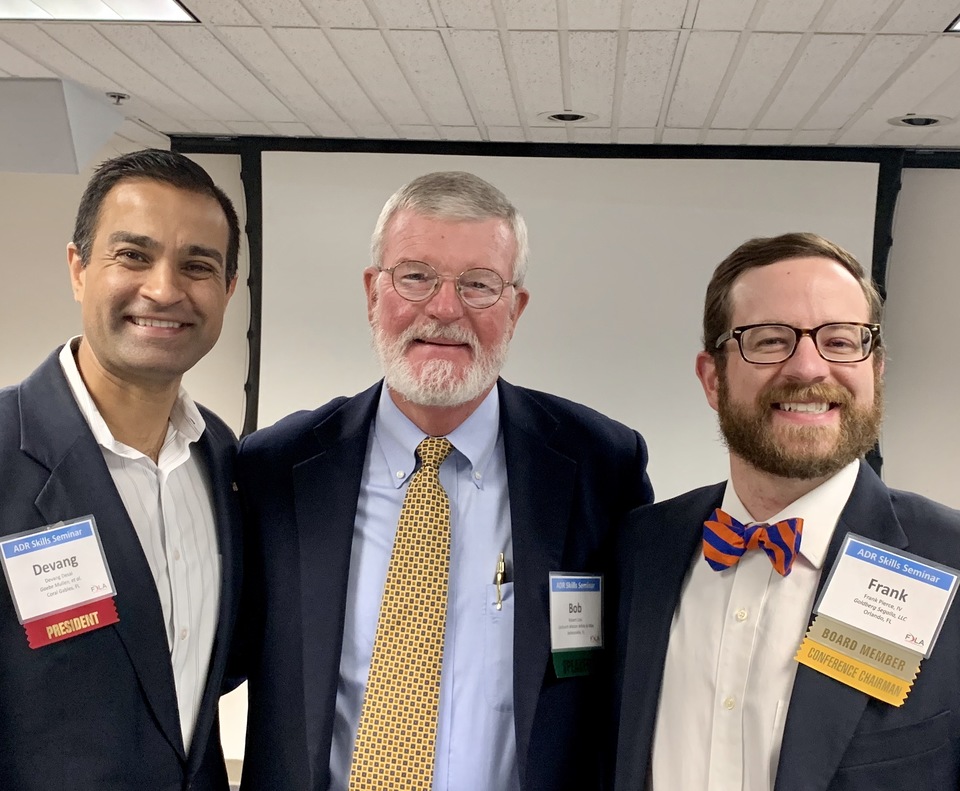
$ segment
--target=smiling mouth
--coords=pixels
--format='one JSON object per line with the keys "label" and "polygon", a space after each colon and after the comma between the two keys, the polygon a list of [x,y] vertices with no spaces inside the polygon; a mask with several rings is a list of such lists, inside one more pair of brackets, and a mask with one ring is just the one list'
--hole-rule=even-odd
{"label": "smiling mouth", "polygon": [[146,327],[178,329],[187,326],[185,323],[173,321],[138,317],[130,317],[129,321],[138,326]]}
{"label": "smiling mouth", "polygon": [[837,403],[817,402],[811,403],[805,402],[782,402],[778,403],[774,403],[773,407],[782,411],[795,413],[818,414],[823,414],[839,406]]}

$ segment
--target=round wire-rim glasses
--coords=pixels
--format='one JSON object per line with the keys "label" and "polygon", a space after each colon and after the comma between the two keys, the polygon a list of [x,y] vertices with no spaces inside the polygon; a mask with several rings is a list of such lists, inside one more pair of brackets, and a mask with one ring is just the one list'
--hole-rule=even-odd
{"label": "round wire-rim glasses", "polygon": [[431,265],[418,261],[402,261],[390,269],[378,267],[379,271],[390,275],[394,289],[402,298],[412,302],[421,302],[430,298],[438,291],[443,280],[450,280],[454,281],[458,296],[465,305],[479,309],[489,308],[498,302],[507,286],[517,286],[516,281],[505,281],[501,275],[492,269],[477,267],[466,270],[455,276],[439,274]]}

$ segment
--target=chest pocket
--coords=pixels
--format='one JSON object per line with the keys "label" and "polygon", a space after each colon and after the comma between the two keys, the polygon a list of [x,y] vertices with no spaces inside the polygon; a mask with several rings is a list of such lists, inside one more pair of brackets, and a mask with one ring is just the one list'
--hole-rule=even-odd
{"label": "chest pocket", "polygon": [[485,588],[484,631],[484,684],[486,700],[495,710],[503,712],[512,712],[514,708],[513,685],[514,587],[512,581],[500,585],[502,606],[498,611],[496,606],[497,592],[495,584],[488,584]]}

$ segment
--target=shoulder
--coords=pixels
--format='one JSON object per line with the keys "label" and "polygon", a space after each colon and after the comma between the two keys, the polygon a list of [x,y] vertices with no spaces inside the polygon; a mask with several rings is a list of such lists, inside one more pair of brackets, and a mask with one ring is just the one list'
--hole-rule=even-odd
{"label": "shoulder", "polygon": [[911,547],[919,544],[939,546],[952,556],[948,562],[955,563],[960,562],[960,511],[949,507],[918,494],[889,488],[890,502],[901,526],[909,538]]}
{"label": "shoulder", "polygon": [[627,516],[628,525],[643,525],[665,522],[687,514],[701,521],[709,517],[712,511],[721,504],[727,482],[721,482],[692,490],[659,502],[638,507]]}
{"label": "shoulder", "polygon": [[223,446],[236,448],[237,441],[236,436],[233,431],[218,415],[202,405],[196,404],[203,418],[205,426],[205,431],[213,443],[219,447]]}

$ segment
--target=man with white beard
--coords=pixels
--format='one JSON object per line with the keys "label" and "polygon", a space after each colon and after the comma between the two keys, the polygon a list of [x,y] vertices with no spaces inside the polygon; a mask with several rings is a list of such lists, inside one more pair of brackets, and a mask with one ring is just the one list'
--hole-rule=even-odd
{"label": "man with white beard", "polygon": [[[528,248],[525,222],[497,188],[469,173],[430,173],[401,188],[384,206],[372,238],[372,264],[362,274],[374,344],[385,379],[357,396],[296,414],[250,437],[241,445],[238,479],[249,517],[246,660],[250,676],[250,704],[243,788],[390,789],[517,791],[602,788],[603,700],[610,685],[603,670],[602,575],[609,565],[614,526],[632,507],[652,501],[644,442],[638,433],[576,403],[508,384],[499,377],[515,327],[530,297],[523,285]],[[555,619],[578,608],[581,638],[562,634]],[[559,594],[557,579],[584,592]]]}

